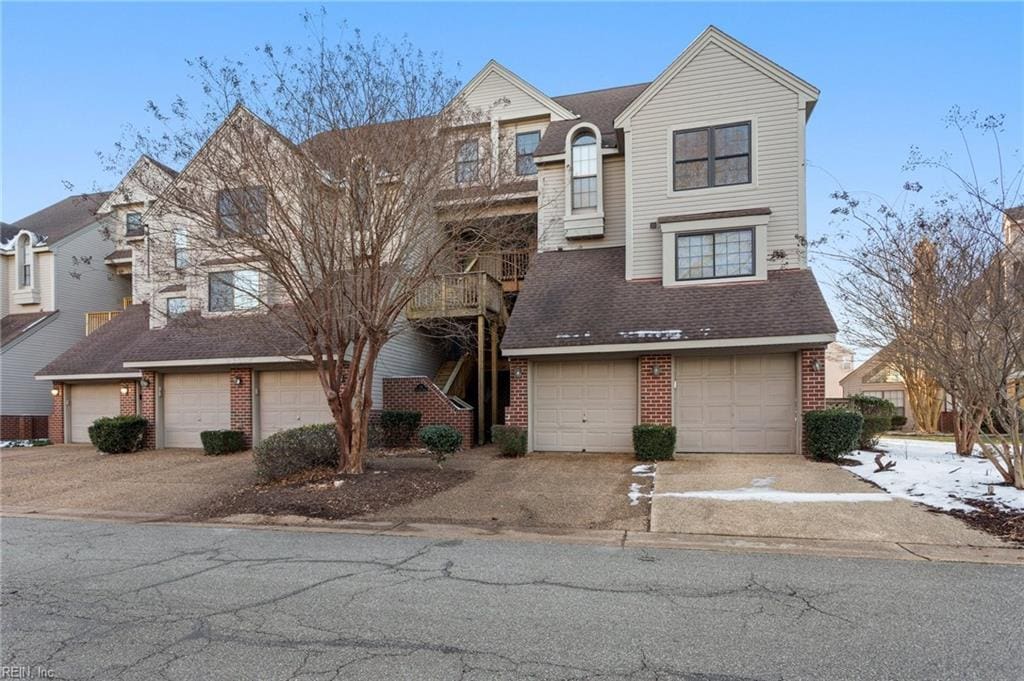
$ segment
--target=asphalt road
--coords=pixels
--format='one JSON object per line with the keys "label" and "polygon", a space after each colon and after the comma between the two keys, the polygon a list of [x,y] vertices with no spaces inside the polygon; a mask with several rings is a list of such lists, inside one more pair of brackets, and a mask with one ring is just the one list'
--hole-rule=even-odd
{"label": "asphalt road", "polygon": [[18,667],[31,678],[84,679],[562,679],[1024,679],[1024,569],[1015,566],[878,561],[482,541],[443,541],[328,533],[3,518],[2,531],[2,664]]}

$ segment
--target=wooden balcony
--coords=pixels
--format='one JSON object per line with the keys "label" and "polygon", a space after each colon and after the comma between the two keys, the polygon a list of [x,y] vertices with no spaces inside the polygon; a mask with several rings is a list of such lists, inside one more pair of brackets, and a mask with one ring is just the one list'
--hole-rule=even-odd
{"label": "wooden balcony", "polygon": [[89,312],[85,313],[85,335],[87,336],[120,314],[121,310],[109,311]]}
{"label": "wooden balcony", "polygon": [[462,274],[441,275],[419,289],[407,309],[407,316],[410,320],[437,318],[453,318],[497,315],[501,313],[503,305],[502,283],[483,271],[472,271]]}
{"label": "wooden balcony", "polygon": [[472,267],[472,271],[482,271],[501,283],[504,292],[518,292],[522,281],[525,277],[531,260],[531,255],[534,249],[516,249],[497,252],[482,253],[476,256],[476,262]]}

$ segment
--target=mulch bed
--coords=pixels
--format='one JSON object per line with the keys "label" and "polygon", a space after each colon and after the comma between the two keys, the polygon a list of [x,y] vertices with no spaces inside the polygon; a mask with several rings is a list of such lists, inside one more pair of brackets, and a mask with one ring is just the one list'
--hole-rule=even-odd
{"label": "mulch bed", "polygon": [[1024,512],[1010,510],[1001,505],[990,502],[968,499],[960,499],[964,503],[974,507],[976,511],[950,510],[945,512],[960,519],[973,527],[1008,541],[1024,545]]}
{"label": "mulch bed", "polygon": [[434,495],[467,481],[474,474],[470,471],[432,468],[406,468],[392,470],[368,467],[365,474],[353,476],[339,476],[334,469],[322,468],[295,475],[274,483],[254,485],[224,496],[193,514],[200,519],[209,519],[238,514],[295,515],[336,520],[377,512]]}

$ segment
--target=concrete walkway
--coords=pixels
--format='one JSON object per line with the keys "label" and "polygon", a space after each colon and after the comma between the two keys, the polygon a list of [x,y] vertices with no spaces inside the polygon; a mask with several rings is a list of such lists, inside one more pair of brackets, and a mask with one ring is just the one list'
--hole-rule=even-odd
{"label": "concrete walkway", "polygon": [[1000,539],[974,529],[948,515],[929,511],[926,507],[904,500],[894,499],[840,467],[791,455],[762,455],[702,454],[681,456],[675,461],[658,463],[651,507],[651,530],[657,532],[761,538],[765,537],[849,541],[985,547],[1007,546]]}

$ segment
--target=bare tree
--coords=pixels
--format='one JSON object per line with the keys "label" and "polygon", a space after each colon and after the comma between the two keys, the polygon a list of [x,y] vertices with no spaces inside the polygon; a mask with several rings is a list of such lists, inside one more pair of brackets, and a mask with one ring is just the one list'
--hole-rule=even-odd
{"label": "bare tree", "polygon": [[[151,103],[156,130],[132,131],[114,158],[134,157],[140,152],[186,165],[146,215],[153,281],[174,282],[242,268],[245,274],[223,275],[209,294],[216,299],[192,301],[193,307],[233,308],[229,315],[267,315],[269,334],[287,338],[281,353],[307,359],[316,370],[336,425],[342,474],[362,473],[367,439],[375,362],[386,342],[402,329],[407,304],[417,295],[430,294],[437,276],[461,271],[460,257],[491,244],[503,223],[496,208],[506,195],[506,162],[499,163],[499,150],[481,142],[489,136],[487,112],[471,111],[455,97],[459,84],[447,75],[437,55],[427,57],[408,44],[353,36],[330,39],[322,15],[304,17],[312,38],[307,46],[278,51],[269,45],[259,48],[255,63],[227,62],[217,66],[203,58],[192,62],[207,99],[198,110],[180,99],[166,110]],[[210,314],[190,318],[190,323],[205,323]],[[189,290],[207,291],[202,283]],[[301,350],[288,346],[296,338]]]}
{"label": "bare tree", "polygon": [[[937,384],[956,404],[956,448],[962,454],[971,454],[976,443],[1007,483],[1024,488],[1024,455],[1021,448],[1024,395],[1019,378],[1024,367],[1024,273],[1021,241],[1012,239],[1013,207],[1019,202],[1022,171],[1019,165],[1007,172],[998,141],[1003,121],[997,117],[981,118],[954,110],[946,121],[963,139],[968,171],[961,171],[949,155],[931,159],[914,150],[908,168],[937,170],[950,187],[930,201],[900,209],[876,198],[864,201],[844,191],[835,194],[842,204],[834,211],[861,226],[864,236],[852,251],[830,253],[849,270],[836,284],[847,314],[850,332],[863,344],[887,348],[909,387],[916,381],[918,394],[931,398]],[[980,180],[968,139],[976,131],[988,137],[994,146],[996,179]],[[913,195],[921,191],[921,185],[909,182],[904,188]],[[915,406],[915,414],[935,406],[928,400]]]}

